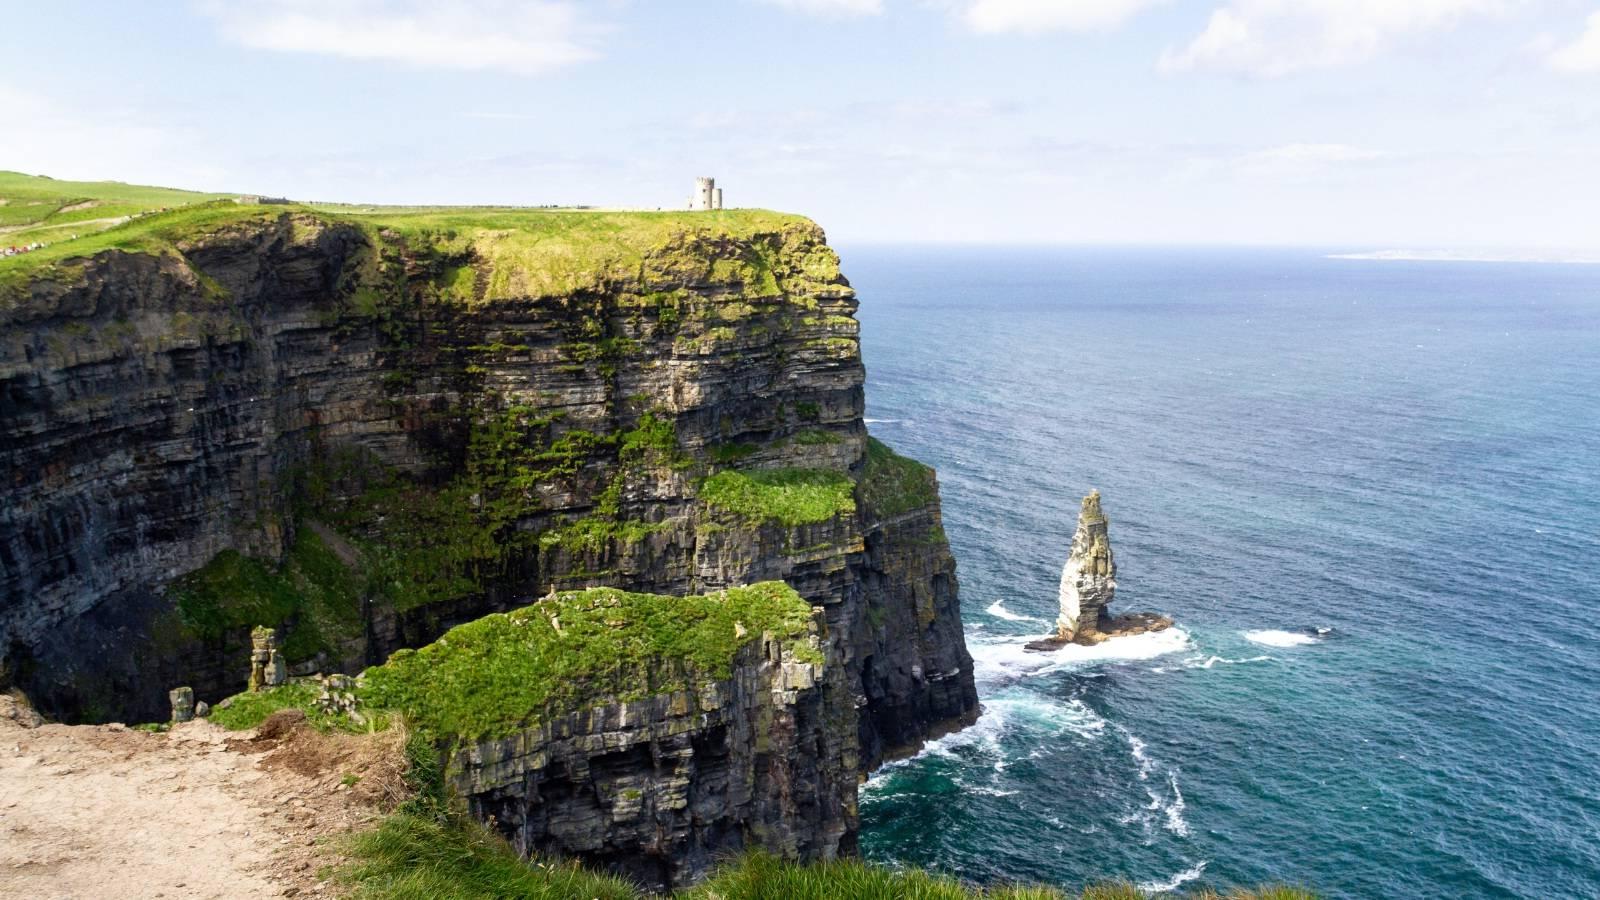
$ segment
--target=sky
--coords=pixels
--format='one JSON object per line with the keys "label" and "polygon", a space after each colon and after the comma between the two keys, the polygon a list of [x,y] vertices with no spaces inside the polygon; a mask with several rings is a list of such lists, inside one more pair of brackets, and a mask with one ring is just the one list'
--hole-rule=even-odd
{"label": "sky", "polygon": [[728,203],[806,213],[837,241],[1293,245],[1353,247],[1600,249],[1600,0],[451,0],[147,0],[141,3],[4,0],[0,4],[0,170],[361,203],[556,204],[675,208],[685,204],[696,175],[715,175]]}

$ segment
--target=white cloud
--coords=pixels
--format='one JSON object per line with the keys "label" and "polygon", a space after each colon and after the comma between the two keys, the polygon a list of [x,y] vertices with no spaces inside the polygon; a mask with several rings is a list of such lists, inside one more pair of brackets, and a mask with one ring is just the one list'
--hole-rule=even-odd
{"label": "white cloud", "polygon": [[200,8],[217,21],[224,36],[245,46],[268,50],[331,55],[360,60],[394,62],[421,67],[534,74],[597,57],[591,43],[597,29],[584,21],[576,4],[562,0],[466,0],[445,4],[414,0],[255,0],[249,3],[207,2]]}
{"label": "white cloud", "polygon": [[883,0],[759,0],[763,3],[802,13],[830,17],[855,17],[881,14],[884,9]]}
{"label": "white cloud", "polygon": [[1160,65],[1164,71],[1208,69],[1273,78],[1306,69],[1336,67],[1361,62],[1403,39],[1452,26],[1467,18],[1498,13],[1520,4],[1523,0],[1232,0],[1213,12],[1205,29],[1183,49],[1164,53]]}
{"label": "white cloud", "polygon": [[971,30],[981,33],[1003,33],[1008,32],[1035,33],[1055,30],[1086,31],[1107,28],[1120,24],[1137,13],[1165,0],[968,0],[960,11],[960,18]]}
{"label": "white cloud", "polygon": [[1591,73],[1600,72],[1600,11],[1588,16],[1585,31],[1573,42],[1557,48],[1547,56],[1548,65],[1555,70],[1571,73]]}

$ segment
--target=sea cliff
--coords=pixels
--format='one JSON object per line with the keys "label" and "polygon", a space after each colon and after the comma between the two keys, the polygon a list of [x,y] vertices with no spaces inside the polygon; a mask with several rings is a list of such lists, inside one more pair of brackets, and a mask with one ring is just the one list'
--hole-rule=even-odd
{"label": "sea cliff", "polygon": [[[48,251],[0,264],[0,453],[8,473],[0,525],[0,668],[46,712],[68,720],[164,719],[168,688],[187,684],[207,703],[244,689],[251,626],[278,627],[292,673],[356,672],[490,614],[527,608],[558,591],[598,587],[683,597],[778,580],[812,608],[819,658],[804,674],[758,639],[745,647],[712,702],[686,688],[573,710],[557,730],[476,745],[455,769],[473,803],[526,849],[563,849],[664,887],[698,876],[714,851],[749,845],[804,859],[852,850],[856,776],[976,716],[977,704],[933,472],[867,437],[854,296],[818,226],[801,218],[754,211],[700,214],[247,208],[216,202],[159,215],[93,237],[86,252]],[[778,766],[813,799],[755,813],[734,799],[774,786]],[[580,813],[600,784],[629,784],[632,777],[656,787],[616,795],[603,820]],[[660,837],[692,819],[722,830],[676,843]],[[794,752],[756,752],[756,741],[785,740]]]}

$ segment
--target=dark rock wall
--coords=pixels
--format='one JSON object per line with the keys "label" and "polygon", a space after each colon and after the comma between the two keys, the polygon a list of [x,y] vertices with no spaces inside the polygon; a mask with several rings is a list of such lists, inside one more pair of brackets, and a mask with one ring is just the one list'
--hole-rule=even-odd
{"label": "dark rock wall", "polygon": [[[836,658],[821,666],[785,658],[780,641],[757,640],[742,649],[730,679],[700,682],[695,689],[569,714],[507,738],[467,745],[452,752],[447,770],[451,782],[481,819],[492,822],[522,852],[578,857],[659,891],[691,885],[732,852],[754,845],[788,858],[825,859],[855,850],[857,762],[855,735],[847,723],[850,693]],[[819,631],[820,644],[832,645]]]}
{"label": "dark rock wall", "polygon": [[[181,256],[115,252],[72,264],[30,285],[30,296],[0,308],[0,666],[41,708],[68,720],[156,720],[166,717],[166,689],[188,683],[211,702],[243,688],[248,629],[197,632],[173,599],[171,584],[229,549],[270,563],[283,560],[300,529],[343,520],[356,489],[338,485],[307,502],[306,473],[356,453],[426,488],[450,484],[467,466],[469,433],[489,413],[514,408],[552,422],[549,433],[621,434],[656,415],[670,423],[677,458],[626,460],[617,441],[598,444],[559,475],[527,489],[507,535],[537,537],[602,511],[637,526],[597,541],[530,541],[471,589],[418,606],[367,589],[359,601],[359,626],[295,662],[303,670],[355,670],[493,610],[533,603],[549,589],[603,585],[678,595],[783,578],[821,610],[835,669],[791,702],[763,707],[775,730],[751,732],[752,697],[771,697],[770,675],[742,674],[724,698],[679,735],[630,738],[627,753],[647,754],[652,771],[689,778],[688,806],[640,831],[635,840],[666,849],[653,884],[699,871],[712,849],[737,845],[770,820],[774,835],[759,839],[807,858],[849,849],[854,842],[854,774],[976,717],[971,664],[962,640],[953,561],[940,528],[937,498],[911,511],[880,518],[865,502],[855,514],[792,527],[710,507],[697,496],[699,479],[729,464],[743,469],[794,467],[861,473],[866,457],[856,305],[819,228],[799,221],[770,232],[730,235],[683,233],[645,256],[637,274],[566,295],[484,299],[488,264],[295,212],[268,223],[231,227],[179,246]],[[631,839],[559,837],[549,809],[515,809],[519,790],[552,797],[557,779],[545,765],[495,780],[478,802],[531,848],[624,855]],[[713,837],[689,827],[694,808],[735,803],[781,783],[796,806],[744,819],[739,837]],[[646,759],[551,749],[568,771],[559,782],[591,802],[606,791],[592,773],[631,770]],[[475,293],[447,297],[442,281],[476,266]],[[342,554],[375,534],[355,528],[336,538]],[[752,754],[751,740],[782,739],[774,752]],[[299,617],[276,623],[290,635],[307,626]]]}

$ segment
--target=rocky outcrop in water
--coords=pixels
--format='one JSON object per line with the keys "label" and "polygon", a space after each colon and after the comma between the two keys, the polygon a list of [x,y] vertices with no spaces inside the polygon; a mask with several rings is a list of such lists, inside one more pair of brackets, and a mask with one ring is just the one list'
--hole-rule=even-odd
{"label": "rocky outcrop in water", "polygon": [[1102,511],[1100,493],[1095,489],[1083,499],[1068,559],[1062,571],[1059,594],[1060,609],[1053,637],[1026,645],[1029,650],[1051,651],[1071,643],[1092,645],[1114,637],[1163,630],[1172,624],[1170,619],[1149,612],[1115,616],[1108,610],[1116,591],[1116,566],[1109,539],[1109,521]]}
{"label": "rocky outcrop in water", "polygon": [[[161,252],[108,251],[44,268],[17,293],[0,280],[0,457],[8,472],[0,518],[0,670],[52,715],[79,720],[164,720],[169,687],[184,684],[211,703],[245,688],[252,626],[274,627],[290,674],[354,672],[487,613],[527,606],[553,590],[605,585],[675,596],[782,579],[820,610],[831,666],[812,689],[777,687],[755,666],[713,704],[586,713],[583,727],[538,737],[547,750],[498,760],[475,775],[489,813],[527,847],[582,847],[600,862],[653,852],[671,864],[647,876],[676,884],[699,848],[756,844],[808,859],[853,848],[858,774],[976,716],[977,704],[933,472],[867,439],[854,295],[815,224],[773,215],[713,228],[689,224],[636,241],[578,231],[590,218],[552,219],[575,231],[509,250],[507,232],[385,228],[298,211],[265,210],[179,237]],[[643,773],[676,773],[637,789],[648,815],[632,820],[610,800],[602,828],[587,808],[600,784]],[[789,774],[758,776],[727,734],[779,739]],[[692,835],[717,803],[735,810],[727,841]],[[674,778],[687,779],[689,807],[674,808]],[[513,814],[512,796],[540,798]],[[747,807],[728,798],[757,790]]]}

